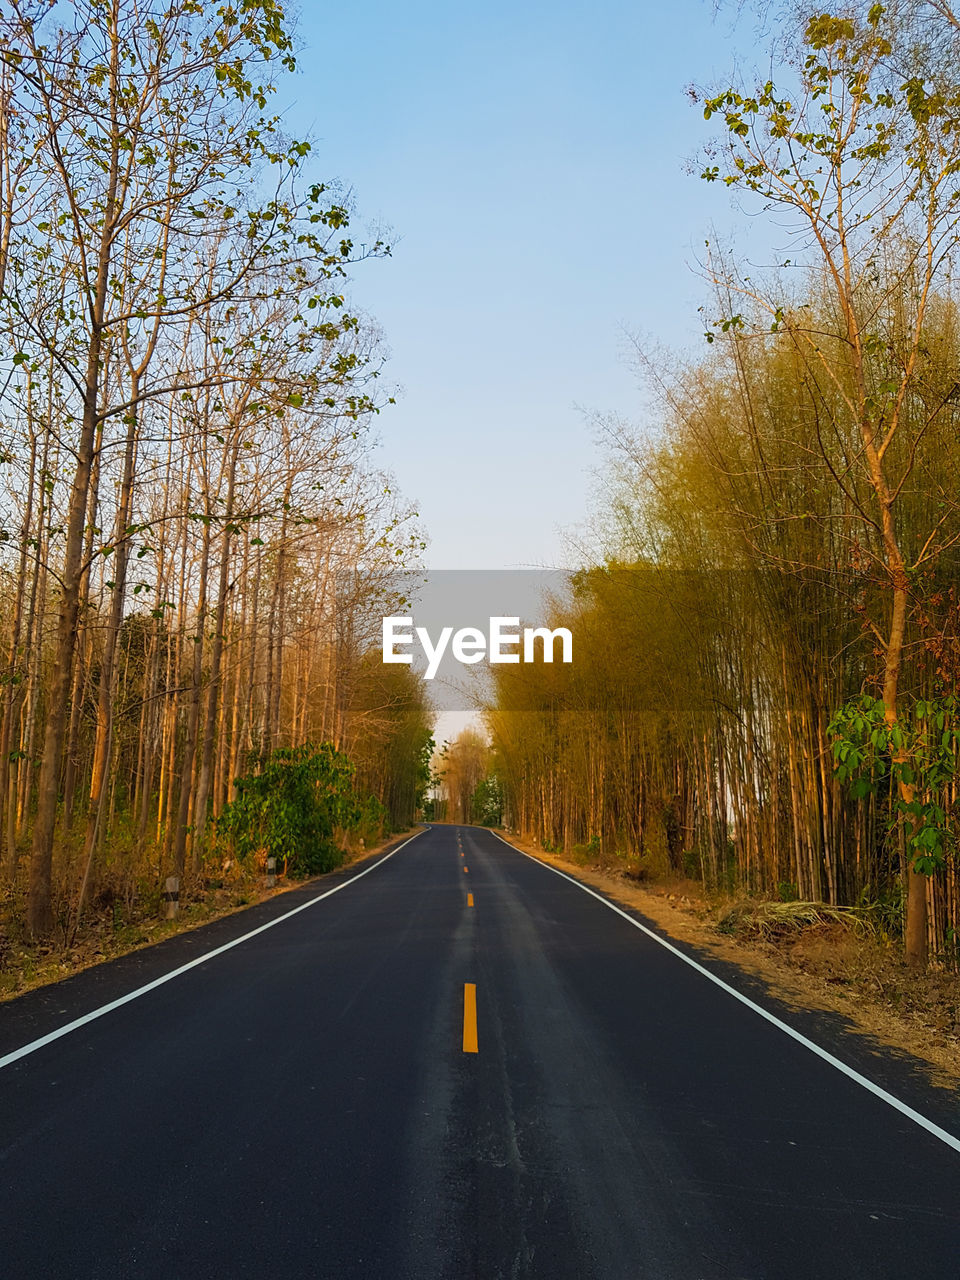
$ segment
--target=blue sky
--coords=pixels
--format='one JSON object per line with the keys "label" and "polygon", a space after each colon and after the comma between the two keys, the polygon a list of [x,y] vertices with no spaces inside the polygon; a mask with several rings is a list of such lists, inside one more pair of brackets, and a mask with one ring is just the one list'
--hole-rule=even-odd
{"label": "blue sky", "polygon": [[400,403],[381,414],[379,459],[418,508],[430,538],[429,565],[446,569],[505,568],[567,564],[561,530],[584,521],[601,456],[583,408],[642,417],[643,396],[624,358],[623,325],[675,348],[693,344],[703,329],[696,311],[704,289],[689,267],[714,222],[723,229],[734,222],[724,194],[684,172],[708,134],[700,113],[684,95],[686,84],[728,79],[737,59],[727,20],[713,21],[710,3],[680,0],[670,5],[492,2],[470,8],[432,0],[353,0],[348,8],[306,3],[300,17],[300,71],[284,88],[294,99],[287,118],[291,131],[312,135],[318,174],[338,177],[352,188],[361,220],[381,220],[391,228],[394,256],[357,268],[353,301],[380,322],[392,355],[386,378],[402,387]]}

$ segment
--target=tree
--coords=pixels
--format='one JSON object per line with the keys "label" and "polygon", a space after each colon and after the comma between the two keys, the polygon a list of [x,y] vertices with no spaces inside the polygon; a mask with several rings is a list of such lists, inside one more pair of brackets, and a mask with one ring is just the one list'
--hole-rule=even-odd
{"label": "tree", "polygon": [[486,826],[499,826],[502,820],[503,802],[502,788],[499,777],[495,774],[490,774],[480,780],[471,796],[470,809],[471,821]]}
{"label": "tree", "polygon": [[[882,698],[891,734],[901,716],[898,701],[913,576],[954,540],[942,534],[947,515],[933,521],[907,546],[897,509],[912,474],[921,463],[931,430],[954,393],[938,384],[930,357],[930,314],[937,282],[946,274],[957,243],[960,93],[944,68],[911,65],[911,31],[877,3],[864,14],[810,18],[798,54],[796,94],[788,96],[770,80],[751,93],[732,88],[703,96],[704,117],[720,116],[727,132],[721,163],[707,164],[702,176],[758,197],[765,207],[786,211],[810,240],[810,267],[830,296],[830,310],[818,309],[815,322],[777,278],[765,283],[733,271],[713,274],[724,308],[716,327],[744,338],[760,332],[759,317],[766,314],[765,328],[792,340],[815,388],[823,378],[832,390],[830,398],[818,394],[824,410],[824,431],[817,441],[846,509],[869,532],[864,544],[883,569],[885,604],[878,634],[883,650]],[[908,858],[906,948],[909,963],[919,967],[927,961],[926,878]],[[857,450],[844,447],[843,415],[857,428]],[[856,472],[867,478],[870,499],[865,503],[851,479]],[[905,806],[913,802],[912,786],[901,773],[899,788]]]}

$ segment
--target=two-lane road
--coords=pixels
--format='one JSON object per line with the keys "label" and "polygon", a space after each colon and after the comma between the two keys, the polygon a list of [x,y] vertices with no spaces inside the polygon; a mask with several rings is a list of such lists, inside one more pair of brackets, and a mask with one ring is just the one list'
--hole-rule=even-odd
{"label": "two-lane road", "polygon": [[934,1124],[931,1131],[711,980],[595,897],[479,828],[432,827],[357,879],[356,868],[0,1008],[0,1059],[188,964],[183,972],[0,1067],[0,1275],[15,1280],[164,1277],[321,1277],[333,1280],[445,1280],[542,1277],[546,1280],[813,1280],[823,1277],[953,1280],[960,1275],[960,1152]]}

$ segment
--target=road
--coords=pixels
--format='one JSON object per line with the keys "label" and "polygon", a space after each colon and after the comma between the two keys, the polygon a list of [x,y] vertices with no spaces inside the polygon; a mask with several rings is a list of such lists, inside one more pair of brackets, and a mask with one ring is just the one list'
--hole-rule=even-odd
{"label": "road", "polygon": [[[0,1060],[28,1047],[0,1069],[0,1272],[7,1280],[182,1277],[450,1280],[542,1277],[546,1280],[816,1280],[821,1277],[953,1280],[960,1275],[960,1153],[936,1126],[960,1133],[956,1095],[923,1088],[896,1061],[873,1057],[856,1037],[822,1024],[832,1054],[855,1070],[849,1076],[595,897],[480,828],[432,827],[383,860],[346,871],[0,1007]],[[35,1048],[38,1039],[186,965],[179,975]],[[932,1131],[867,1087],[872,1079],[930,1118]],[[764,1007],[805,1034],[821,1026],[767,1002]]]}

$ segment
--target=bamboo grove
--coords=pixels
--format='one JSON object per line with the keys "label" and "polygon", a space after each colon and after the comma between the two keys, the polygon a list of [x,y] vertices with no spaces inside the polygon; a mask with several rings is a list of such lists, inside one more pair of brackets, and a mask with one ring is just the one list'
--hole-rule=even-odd
{"label": "bamboo grove", "polygon": [[349,307],[344,284],[354,252],[346,206],[311,173],[310,145],[285,137],[269,107],[279,76],[295,64],[283,10],[271,0],[213,7],[186,0],[169,2],[10,0],[0,18],[0,421],[3,507],[0,546],[2,867],[7,885],[29,884],[29,928],[40,937],[66,912],[78,915],[105,875],[135,893],[138,876],[197,872],[238,773],[254,771],[273,749],[326,740],[353,756],[360,786],[378,793],[398,823],[410,822],[430,726],[417,682],[384,677],[364,654],[380,573],[416,557],[422,546],[412,517],[369,464],[370,426],[382,403],[376,380],[382,361],[377,330]]}
{"label": "bamboo grove", "polygon": [[490,721],[511,822],[549,846],[585,846],[650,872],[696,875],[708,885],[778,897],[868,906],[904,937],[909,963],[923,966],[929,953],[955,964],[960,926],[956,777],[960,640],[960,303],[955,284],[960,206],[960,86],[956,81],[958,25],[951,9],[919,3],[886,11],[880,4],[805,19],[780,61],[784,83],[691,92],[707,120],[721,123],[700,176],[733,189],[752,212],[771,211],[790,249],[772,266],[749,266],[734,253],[708,244],[701,271],[710,288],[702,356],[671,361],[637,346],[637,363],[652,391],[655,419],[644,431],[610,418],[600,423],[610,454],[602,562],[573,577],[571,600],[556,609],[576,635],[577,657],[570,676],[551,666],[501,669]]}

